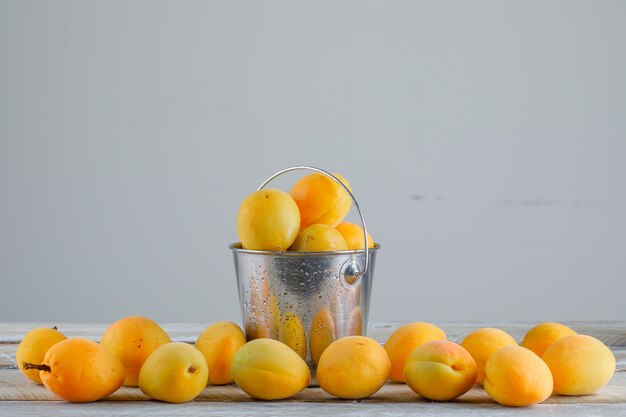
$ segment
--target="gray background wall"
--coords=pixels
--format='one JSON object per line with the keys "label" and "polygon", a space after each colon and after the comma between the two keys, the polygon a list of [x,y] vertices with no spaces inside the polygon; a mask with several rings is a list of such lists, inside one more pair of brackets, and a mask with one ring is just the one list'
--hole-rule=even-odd
{"label": "gray background wall", "polygon": [[[162,322],[239,319],[233,264],[227,245],[236,240],[235,218],[239,202],[272,172],[290,165],[308,163],[343,173],[352,183],[375,239],[383,245],[377,266],[370,320],[510,320],[625,319],[626,257],[626,1],[224,1],[172,2],[150,1],[0,1],[0,321],[111,321],[129,314],[143,314]],[[295,174],[277,185],[287,188],[299,177]]]}

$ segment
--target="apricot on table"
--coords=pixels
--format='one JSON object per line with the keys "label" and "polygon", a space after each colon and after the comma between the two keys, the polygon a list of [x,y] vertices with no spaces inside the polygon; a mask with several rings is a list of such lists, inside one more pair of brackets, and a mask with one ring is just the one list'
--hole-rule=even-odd
{"label": "apricot on table", "polygon": [[118,358],[125,368],[126,374],[124,385],[129,386],[137,386],[139,372],[145,360],[160,346],[171,341],[166,332],[156,323],[149,318],[137,316],[131,316],[119,320],[109,326],[101,338],[101,345]]}
{"label": "apricot on table", "polygon": [[19,370],[29,379],[39,384],[43,384],[39,375],[39,370],[35,369],[24,369],[24,363],[39,364],[43,363],[45,355],[49,348],[57,343],[66,339],[66,336],[59,332],[56,327],[51,328],[38,328],[31,331],[25,335],[16,350],[16,362]]}
{"label": "apricot on table", "polygon": [[[348,213],[350,209],[352,201],[350,196],[337,182],[323,174],[319,173],[312,173],[301,178],[295,183],[290,192],[298,207],[300,212],[300,229],[303,229],[312,224],[325,224],[334,227],[338,225]],[[352,192],[349,182],[342,175],[336,173],[332,174],[338,179]]]}
{"label": "apricot on table", "polygon": [[404,370],[406,359],[413,350],[427,342],[435,340],[445,340],[446,336],[445,332],[436,326],[425,322],[414,322],[402,326],[392,333],[386,342],[384,347],[391,361],[391,369],[389,377],[393,382],[404,382]]}
{"label": "apricot on table", "polygon": [[285,344],[295,351],[302,359],[306,359],[307,351],[307,344],[305,331],[302,322],[296,313],[287,311],[282,317],[280,323],[278,340]]}
{"label": "apricot on table", "polygon": [[237,351],[233,359],[232,370],[235,381],[242,390],[254,398],[265,400],[273,400],[289,398],[306,388],[310,382],[310,371],[305,361],[288,346],[276,340],[264,338],[248,342]]}
{"label": "apricot on table", "polygon": [[453,342],[445,340],[435,340],[424,344],[414,350],[407,358],[404,370],[404,378],[408,386],[419,395],[430,400],[441,401],[447,401],[457,398],[471,389],[475,383],[477,375],[477,366],[471,355],[461,346]]}
{"label": "apricot on table", "polygon": [[202,353],[208,366],[209,372],[208,383],[215,385],[224,385],[232,382],[233,378],[231,370],[232,360],[236,351],[247,342],[243,332],[237,324],[227,321],[220,321],[209,326],[200,334],[195,343],[195,347]]}
{"label": "apricot on table", "polygon": [[294,241],[300,229],[300,213],[297,205],[290,195],[280,190],[274,189],[264,189],[253,192],[244,199],[239,208],[237,219],[237,232],[243,248],[251,250],[286,251]]}
{"label": "apricot on table", "polygon": [[171,342],[159,346],[147,359],[144,363],[139,374],[139,387],[143,393],[156,400],[173,403],[181,403],[191,401],[201,393],[207,385],[209,373],[209,369],[203,354],[197,349],[189,344],[181,342]]}
{"label": "apricot on table", "polygon": [[337,340],[328,346],[320,357],[316,372],[317,381],[322,389],[329,394],[339,398],[350,399],[356,399],[365,398],[377,392],[384,384],[388,378],[392,366],[385,350],[373,339],[363,336],[348,336]]}
{"label": "apricot on table", "polygon": [[124,367],[117,358],[101,345],[93,341],[81,338],[69,338],[53,345],[46,353],[42,364],[24,363],[25,369],[39,369],[41,379],[45,387],[60,398],[70,402],[90,402],[99,400],[113,393],[123,384],[125,376]]}
{"label": "apricot on table", "polygon": [[531,351],[520,346],[508,346],[500,349],[490,355],[486,362],[484,370],[484,389],[494,400],[503,405],[510,406],[526,406],[542,402],[551,395],[553,388],[553,379],[550,370],[543,360]]}
{"label": "apricot on table", "polygon": [[343,236],[336,229],[324,224],[313,224],[300,231],[294,242],[289,249],[290,251],[309,252],[317,252],[334,251],[347,250],[348,248],[347,244]]}
{"label": "apricot on table", "polygon": [[485,364],[491,354],[504,347],[509,346],[517,346],[517,342],[507,333],[499,329],[493,328],[482,328],[469,334],[460,344],[471,354],[475,361],[478,369],[477,383],[483,385],[484,372]]}
{"label": "apricot on table", "polygon": [[[364,250],[364,232],[362,227],[358,225],[351,222],[344,221],[337,225],[335,230],[338,230],[343,236],[347,243],[348,250]],[[369,232],[367,232],[368,248],[371,248],[375,246],[374,240]]]}
{"label": "apricot on table", "polygon": [[562,395],[584,395],[594,393],[610,381],[614,373],[616,365],[615,357],[609,348],[596,338],[584,335],[571,335],[560,339],[547,348],[542,357],[552,373],[554,380],[554,391]]}
{"label": "apricot on table", "polygon": [[551,344],[564,337],[576,334],[576,332],[563,324],[552,322],[544,322],[534,327],[528,331],[520,345],[532,351],[539,356],[542,356],[545,351]]}

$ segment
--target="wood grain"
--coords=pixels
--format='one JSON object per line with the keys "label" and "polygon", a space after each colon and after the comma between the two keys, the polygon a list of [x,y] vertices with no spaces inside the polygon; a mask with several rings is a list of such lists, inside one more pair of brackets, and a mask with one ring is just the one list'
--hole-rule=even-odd
{"label": "wood grain", "polygon": [[[25,379],[17,369],[0,369],[0,401],[60,401],[42,386]],[[598,393],[586,396],[553,396],[544,403],[551,404],[626,404],[626,372],[620,372],[615,374],[611,382]],[[424,403],[428,402],[419,397],[404,384],[388,383],[379,391],[371,397],[360,401],[364,403]],[[196,402],[249,402],[254,400],[233,384],[224,386],[209,386],[196,398]],[[285,402],[352,402],[334,399],[319,388],[308,388]],[[138,388],[123,387],[108,398],[107,401],[142,401],[148,399]],[[494,403],[481,387],[477,386],[458,399],[457,403]]]}

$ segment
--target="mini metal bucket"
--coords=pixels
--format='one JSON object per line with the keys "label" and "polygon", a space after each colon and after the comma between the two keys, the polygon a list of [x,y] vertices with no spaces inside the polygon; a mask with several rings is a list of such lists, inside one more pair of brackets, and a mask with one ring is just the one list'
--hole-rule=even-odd
{"label": "mini metal bucket", "polygon": [[282,341],[302,356],[311,367],[315,366],[322,352],[332,341],[345,336],[366,334],[370,299],[376,254],[380,246],[368,247],[366,228],[362,213],[352,193],[333,175],[319,168],[300,166],[285,169],[273,175],[258,188],[261,189],[274,178],[286,172],[303,169],[319,172],[328,176],[341,185],[350,195],[359,213],[364,230],[365,250],[322,252],[279,252],[242,249],[241,243],[230,244],[234,257],[239,296],[247,340],[266,337]]}

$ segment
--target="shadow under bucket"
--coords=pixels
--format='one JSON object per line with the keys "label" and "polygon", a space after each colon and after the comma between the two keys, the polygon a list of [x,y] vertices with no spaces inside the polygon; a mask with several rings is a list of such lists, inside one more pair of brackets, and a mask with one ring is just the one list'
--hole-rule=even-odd
{"label": "shadow under bucket", "polygon": [[[310,367],[314,367],[322,352],[332,341],[345,336],[366,334],[370,298],[376,254],[380,246],[376,245],[368,250],[325,252],[280,252],[247,250],[242,248],[240,242],[229,246],[233,252],[243,321],[247,340],[266,337],[278,340],[290,346],[306,360]],[[362,275],[355,275],[353,271],[365,271]],[[366,252],[369,259],[365,262]]]}

